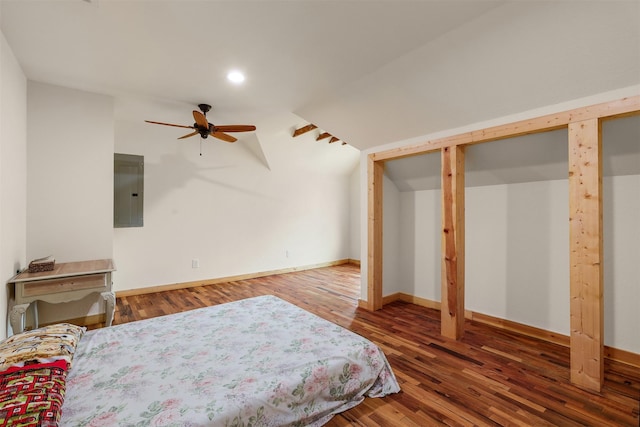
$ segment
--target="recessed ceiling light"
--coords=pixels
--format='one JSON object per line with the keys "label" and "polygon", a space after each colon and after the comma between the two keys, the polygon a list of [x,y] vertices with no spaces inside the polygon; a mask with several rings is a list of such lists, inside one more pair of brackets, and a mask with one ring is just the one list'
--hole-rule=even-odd
{"label": "recessed ceiling light", "polygon": [[239,71],[235,70],[231,71],[227,74],[227,79],[233,83],[235,84],[239,84],[243,82],[244,82],[245,78],[244,74]]}

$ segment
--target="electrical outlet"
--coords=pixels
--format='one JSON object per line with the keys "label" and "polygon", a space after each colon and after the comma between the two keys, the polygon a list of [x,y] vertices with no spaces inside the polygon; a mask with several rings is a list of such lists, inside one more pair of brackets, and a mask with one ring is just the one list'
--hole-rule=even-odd
{"label": "electrical outlet", "polygon": [[192,259],[192,268],[199,268],[199,259]]}

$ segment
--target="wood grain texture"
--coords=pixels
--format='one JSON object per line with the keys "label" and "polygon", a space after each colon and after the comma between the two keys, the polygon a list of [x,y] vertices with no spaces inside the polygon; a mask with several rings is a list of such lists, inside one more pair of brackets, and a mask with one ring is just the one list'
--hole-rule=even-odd
{"label": "wood grain texture", "polygon": [[563,346],[466,320],[464,337],[456,342],[440,335],[440,311],[400,301],[390,302],[382,310],[370,311],[357,308],[357,301],[360,295],[360,275],[358,266],[345,264],[337,266],[159,293],[118,298],[114,324],[122,323],[268,294],[274,295],[366,337],[380,346],[387,356],[403,391],[380,399],[367,399],[356,407],[334,417],[326,426],[407,427],[445,426],[494,426],[517,425],[540,426],[639,426],[640,368],[606,360],[603,388],[598,394],[570,384],[570,350]]}
{"label": "wood grain texture", "polygon": [[27,297],[34,297],[40,295],[45,295],[53,293],[68,292],[93,288],[107,288],[106,283],[106,274],[92,274],[85,276],[72,276],[65,278],[61,278],[46,280],[42,280],[24,283],[22,292],[22,296]]}
{"label": "wood grain texture", "polygon": [[[640,114],[640,94],[612,101],[458,134],[369,154],[368,165],[370,192],[368,211],[369,219],[369,231],[368,238],[369,254],[367,267],[370,309],[372,295],[382,290],[381,272],[383,261],[382,250],[373,254],[372,249],[382,244],[381,224],[376,229],[374,219],[383,215],[382,207],[371,203],[371,183],[377,182],[372,176],[384,162],[444,149],[464,146],[563,128],[569,129],[570,163],[570,217],[571,333],[572,357],[572,376],[574,383],[591,390],[599,390],[603,380],[602,242],[602,216],[601,171],[596,172],[600,182],[597,189],[591,181],[594,173],[593,159],[588,159],[593,150],[585,147],[593,144],[593,128],[600,125],[601,121]],[[597,168],[601,168],[601,155],[597,154]],[[579,177],[583,169],[586,174],[584,183]],[[599,224],[600,230],[596,232],[593,224]],[[593,261],[594,248],[598,253]],[[594,201],[600,206],[594,210]],[[601,146],[599,135],[597,146]],[[583,237],[575,238],[580,232]],[[446,303],[451,302],[448,296]]]}
{"label": "wood grain texture", "polygon": [[9,280],[9,282],[21,282],[39,280],[45,280],[62,277],[66,277],[90,274],[91,273],[103,273],[115,271],[116,267],[112,259],[101,259],[97,260],[91,260],[74,262],[56,263],[53,270],[40,272],[30,273],[26,271],[18,274]]}
{"label": "wood grain texture", "polygon": [[491,127],[431,140],[420,143],[378,152],[371,154],[375,161],[385,161],[423,154],[444,148],[459,145],[468,145],[482,143],[558,129],[565,128],[571,123],[595,119],[609,119],[640,114],[640,95],[565,111]]}
{"label": "wood grain texture", "polygon": [[117,293],[117,297],[122,297],[135,295],[139,295],[145,293],[153,293],[194,287],[214,284],[219,283],[225,283],[261,277],[287,273],[297,271],[320,268],[348,263],[354,263],[359,264],[359,261],[355,261],[350,259],[343,259],[334,261],[286,268],[275,270],[270,270],[231,276],[227,276],[214,279],[203,280],[188,282],[184,282],[155,286],[119,291]]}
{"label": "wood grain texture", "polygon": [[441,334],[449,338],[458,339],[463,335],[464,327],[464,299],[465,243],[464,226],[465,220],[464,147],[442,148],[441,157],[441,165],[442,199],[441,206],[442,212],[441,219],[442,223],[441,244],[441,323]]}
{"label": "wood grain texture", "polygon": [[571,379],[574,384],[596,391],[600,391],[604,373],[604,336],[603,276],[602,155],[601,127],[598,118],[569,124],[569,174],[570,296]]}
{"label": "wood grain texture", "polygon": [[383,281],[382,277],[383,237],[383,216],[384,162],[373,162],[373,157],[369,155],[368,160],[368,237],[367,278],[368,282],[367,303],[368,310],[377,310],[382,308],[382,293]]}
{"label": "wood grain texture", "polygon": [[[499,329],[503,329],[547,342],[554,343],[569,348],[570,346],[570,337],[559,333],[504,319],[465,309],[465,319],[473,321],[477,323],[487,325]],[[440,302],[423,298],[408,294],[402,293],[393,293],[395,294],[385,295],[383,299],[383,304],[386,305],[396,301],[401,301],[410,303],[433,309],[440,310],[441,306]],[[625,350],[604,345],[604,352],[605,358],[624,363],[640,369],[640,354],[635,353]]]}

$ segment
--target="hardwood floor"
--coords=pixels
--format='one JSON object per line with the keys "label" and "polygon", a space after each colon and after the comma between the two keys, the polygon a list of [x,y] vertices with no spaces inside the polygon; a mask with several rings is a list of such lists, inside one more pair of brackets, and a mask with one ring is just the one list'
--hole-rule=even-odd
{"label": "hardwood floor", "polygon": [[365,400],[362,404],[333,418],[327,426],[495,426],[518,425],[551,426],[638,426],[640,418],[640,369],[613,361],[606,361],[604,388],[599,394],[582,390],[569,383],[569,348],[468,321],[462,341],[449,340],[439,335],[439,311],[401,302],[386,305],[383,310],[372,312],[356,308],[359,295],[359,266],[346,264],[338,266],[187,289],[118,298],[114,325],[264,294],[272,294],[364,336],[377,343],[384,351],[402,388],[402,392],[382,398]]}

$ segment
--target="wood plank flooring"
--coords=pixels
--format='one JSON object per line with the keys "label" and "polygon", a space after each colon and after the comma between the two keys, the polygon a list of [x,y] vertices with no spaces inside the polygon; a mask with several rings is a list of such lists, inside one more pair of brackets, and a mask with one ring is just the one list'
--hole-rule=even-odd
{"label": "wood plank flooring", "polygon": [[569,384],[569,353],[568,348],[469,321],[465,324],[465,334],[461,342],[440,337],[440,319],[438,311],[402,302],[389,303],[381,311],[371,312],[357,308],[359,295],[359,266],[347,264],[338,266],[194,288],[118,298],[114,325],[264,294],[272,294],[364,336],[377,343],[384,351],[402,388],[402,392],[382,398],[365,400],[362,404],[333,418],[328,426],[494,426],[640,426],[640,368],[607,360],[605,367],[605,383],[601,393],[588,392]]}

